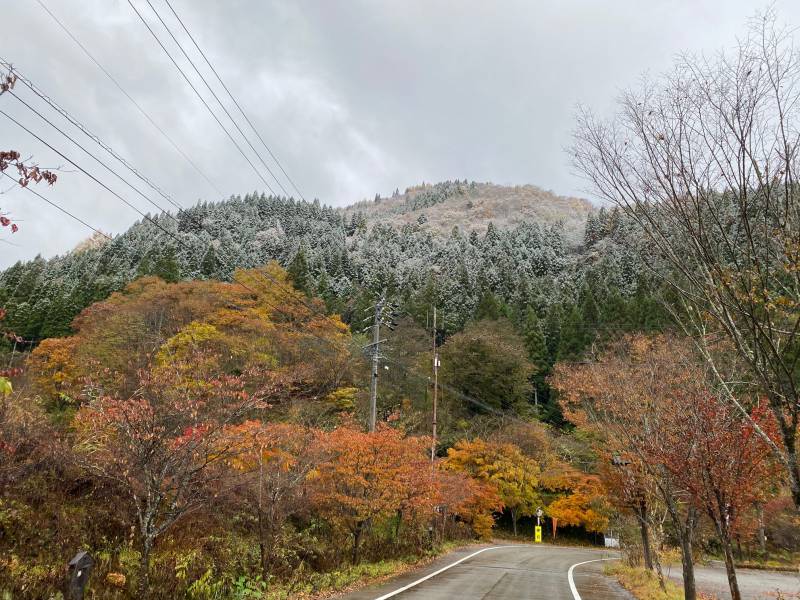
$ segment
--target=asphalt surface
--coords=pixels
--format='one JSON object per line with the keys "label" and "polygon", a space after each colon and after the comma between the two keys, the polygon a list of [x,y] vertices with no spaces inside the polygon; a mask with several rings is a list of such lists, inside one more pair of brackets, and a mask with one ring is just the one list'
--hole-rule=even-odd
{"label": "asphalt surface", "polygon": [[[785,598],[800,598],[800,575],[794,573],[747,569],[736,569],[737,579],[742,597],[750,600],[775,599],[780,597],[778,592]],[[714,563],[709,566],[703,566],[695,565],[695,580],[698,590],[708,594],[712,594],[721,600],[727,600],[731,598],[724,563]],[[668,572],[665,567],[665,572],[678,583],[682,583],[682,576],[680,564],[671,566]]]}
{"label": "asphalt surface", "polygon": [[[401,600],[508,600],[512,599],[545,600],[632,600],[632,596],[615,581],[602,575],[603,559],[615,558],[618,554],[597,550],[541,545],[515,545],[480,548],[474,546],[442,557],[427,567],[399,577],[384,585],[369,587],[341,597],[341,600],[385,600],[389,598]],[[577,595],[572,592],[568,574],[573,564],[572,577]],[[445,568],[445,570],[423,581],[418,581]],[[461,563],[446,568],[462,559]]]}

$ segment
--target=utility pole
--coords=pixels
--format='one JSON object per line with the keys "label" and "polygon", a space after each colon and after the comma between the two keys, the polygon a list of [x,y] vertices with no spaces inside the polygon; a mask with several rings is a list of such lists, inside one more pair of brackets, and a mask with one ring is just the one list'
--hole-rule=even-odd
{"label": "utility pole", "polygon": [[[365,349],[370,348],[371,358],[370,400],[369,432],[374,432],[376,427],[377,415],[377,386],[380,355],[380,343],[385,340],[380,340],[380,327],[383,317],[383,313],[386,306],[386,295],[385,290],[374,306],[374,312],[372,328],[372,343],[365,346]],[[389,327],[392,328],[390,323]]]}
{"label": "utility pole", "polygon": [[433,390],[432,430],[431,462],[435,460],[437,444],[437,404],[438,378],[439,358],[437,348],[437,332],[436,328],[437,322],[437,311],[435,306],[433,312],[433,333],[432,337],[433,341],[433,381],[434,385]]}

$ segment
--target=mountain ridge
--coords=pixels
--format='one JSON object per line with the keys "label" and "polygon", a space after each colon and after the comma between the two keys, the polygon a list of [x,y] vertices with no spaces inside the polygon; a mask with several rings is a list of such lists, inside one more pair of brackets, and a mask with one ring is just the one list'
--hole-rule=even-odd
{"label": "mountain ridge", "polygon": [[348,217],[361,213],[364,217],[368,227],[377,223],[385,223],[399,227],[416,224],[425,229],[447,234],[456,226],[462,231],[485,232],[490,222],[500,228],[509,228],[524,222],[533,222],[542,225],[552,225],[560,222],[570,242],[577,243],[582,237],[587,217],[595,208],[587,199],[560,195],[531,184],[507,186],[486,182],[469,182],[465,179],[432,184],[425,183],[407,188],[402,194],[398,189],[391,196],[385,197],[378,195],[372,200],[363,200],[338,210]]}

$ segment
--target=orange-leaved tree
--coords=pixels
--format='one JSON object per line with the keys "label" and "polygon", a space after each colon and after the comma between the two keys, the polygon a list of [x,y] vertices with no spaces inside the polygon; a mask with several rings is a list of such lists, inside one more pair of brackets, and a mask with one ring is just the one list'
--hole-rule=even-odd
{"label": "orange-leaved tree", "polygon": [[581,472],[567,465],[561,465],[560,469],[551,471],[543,474],[541,482],[543,488],[551,492],[556,492],[555,498],[547,505],[546,510],[547,515],[554,519],[554,529],[556,522],[566,526],[580,526],[591,532],[602,532],[607,528],[610,512],[610,508],[606,495],[606,491],[598,476]]}
{"label": "orange-leaved tree", "polygon": [[[688,598],[696,598],[692,550],[699,511],[703,511],[721,522],[736,519],[734,514],[755,500],[770,476],[766,454],[768,446],[761,437],[757,443],[754,423],[760,423],[766,414],[758,407],[745,422],[722,403],[708,388],[706,376],[688,340],[666,335],[656,336],[630,335],[613,344],[595,364],[557,366],[552,382],[560,394],[565,413],[574,422],[594,430],[603,453],[614,455],[620,468],[631,470],[630,482],[642,478],[657,491],[669,514],[682,552],[684,595]],[[740,598],[733,563],[731,559],[726,563],[732,597]],[[723,547],[729,534],[723,526],[718,531]],[[746,455],[752,464],[740,466],[739,461]]]}
{"label": "orange-leaved tree", "polygon": [[462,471],[445,470],[446,468],[436,473],[436,484],[439,497],[439,504],[443,519],[450,515],[454,515],[470,526],[477,537],[484,540],[490,540],[494,523],[494,513],[503,509],[503,504],[495,485],[477,479]]}
{"label": "orange-leaved tree", "polygon": [[318,466],[321,454],[317,444],[317,435],[314,431],[299,425],[287,423],[265,423],[258,420],[249,420],[242,423],[228,427],[222,440],[222,447],[236,449],[228,458],[228,463],[237,471],[243,474],[242,480],[236,487],[237,494],[255,515],[263,580],[268,581],[274,567],[287,520],[305,510],[309,501],[307,476]]}
{"label": "orange-leaved tree", "polygon": [[320,432],[318,444],[326,456],[313,475],[314,501],[322,513],[334,526],[342,529],[352,536],[351,562],[358,563],[360,544],[370,524],[395,515],[412,500],[432,496],[414,479],[417,473],[430,470],[430,464],[426,457],[429,439],[421,437],[407,437],[401,431],[382,425],[373,433],[364,432],[351,424],[345,424],[328,433]]}
{"label": "orange-leaved tree", "polygon": [[303,297],[304,304],[298,304],[300,293],[292,288],[284,271],[274,262],[264,267],[235,273],[236,282],[190,281],[171,284],[154,277],[145,277],[131,283],[123,290],[85,309],[74,321],[75,334],[69,338],[44,342],[32,353],[29,368],[41,394],[50,402],[81,403],[109,389],[124,396],[133,394],[139,386],[139,371],[180,359],[187,348],[200,347],[207,349],[204,360],[215,362],[220,372],[235,373],[254,368],[282,372],[284,384],[282,398],[273,398],[273,402],[321,397],[349,383],[349,333],[339,317],[327,317],[320,311],[312,311],[305,305],[315,302]]}
{"label": "orange-leaved tree", "polygon": [[212,479],[216,488],[224,475],[224,461],[238,452],[237,439],[225,435],[229,426],[263,410],[280,382],[262,372],[249,371],[240,375],[215,374],[204,369],[204,351],[200,350],[196,356],[187,356],[184,363],[176,364],[174,369],[141,371],[138,391],[129,396],[103,395],[83,405],[75,416],[76,451],[83,466],[98,476],[112,481],[127,493],[139,533],[140,566],[138,576],[138,597],[148,598],[150,557],[155,541],[184,516],[200,508],[207,502]]}

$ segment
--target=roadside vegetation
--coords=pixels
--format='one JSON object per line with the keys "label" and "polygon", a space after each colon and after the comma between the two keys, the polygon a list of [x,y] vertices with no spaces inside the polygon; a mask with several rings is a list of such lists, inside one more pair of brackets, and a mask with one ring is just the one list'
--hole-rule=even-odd
{"label": "roadside vegetation", "polygon": [[[624,561],[608,570],[640,599],[703,598],[694,581],[694,564],[712,556],[723,560],[732,599],[741,600],[736,569],[745,564],[793,564],[800,551],[800,183],[800,55],[770,12],[758,21],[734,54],[711,59],[680,58],[673,73],[622,96],[619,114],[609,123],[581,110],[571,156],[607,207],[588,213],[581,241],[554,222],[434,234],[421,211],[456,201],[468,207],[492,186],[457,181],[415,188],[393,203],[404,224],[368,223],[367,210],[344,213],[314,203],[254,194],[172,215],[180,248],[164,241],[150,217],[112,240],[101,234],[64,257],[16,264],[0,274],[0,565],[0,598],[61,598],[67,561],[80,549],[94,557],[87,599],[220,599],[315,597],[394,574],[458,545],[504,536],[530,541],[538,519],[548,542],[619,543]],[[27,184],[56,178],[0,153],[0,170],[15,168]],[[377,355],[376,427],[366,427],[371,415],[372,347]],[[368,332],[386,299],[386,319],[374,346]],[[680,565],[684,581],[679,591],[664,574],[668,564]],[[19,228],[0,214],[1,233]]]}

